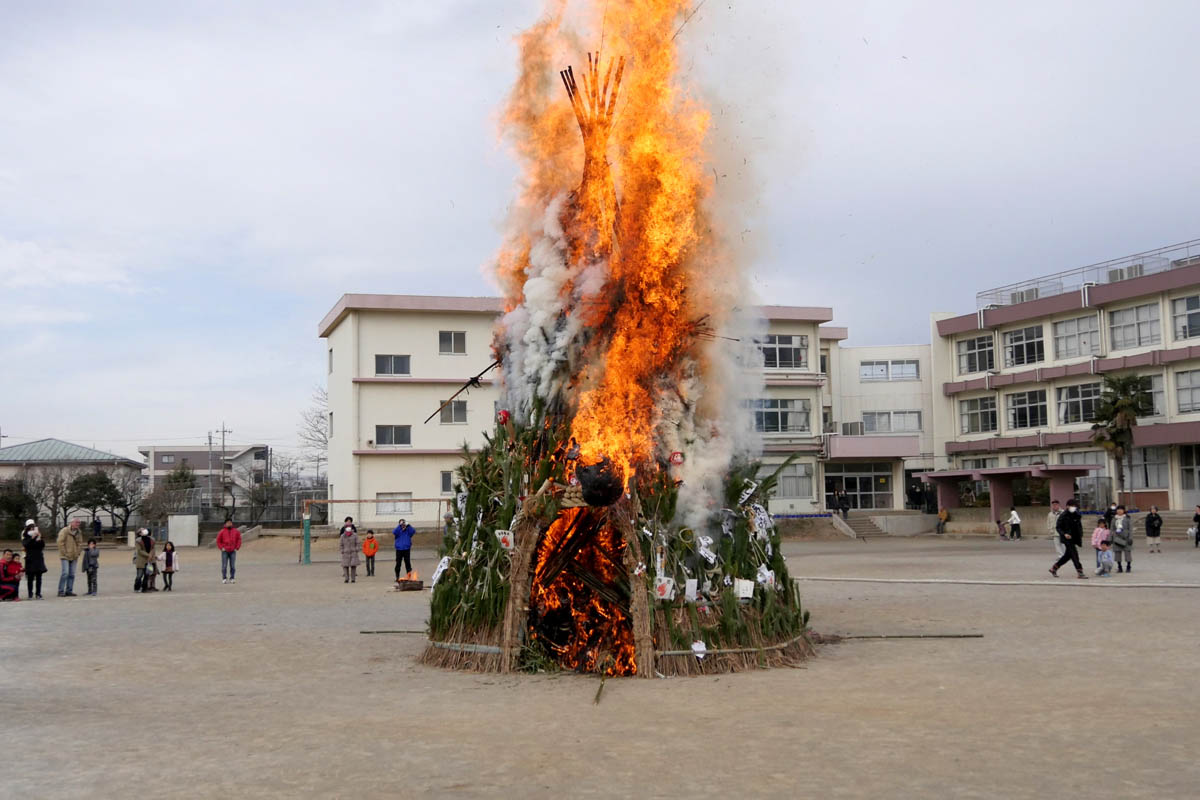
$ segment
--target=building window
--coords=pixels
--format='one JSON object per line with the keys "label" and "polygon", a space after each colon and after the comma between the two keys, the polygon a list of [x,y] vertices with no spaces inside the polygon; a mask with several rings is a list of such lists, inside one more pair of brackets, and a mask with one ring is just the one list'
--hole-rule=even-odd
{"label": "building window", "polygon": [[1055,323],[1053,329],[1056,358],[1060,359],[1099,354],[1100,350],[1099,323],[1095,314]]}
{"label": "building window", "polygon": [[375,371],[376,375],[410,375],[410,355],[381,355],[377,354],[375,357]]}
{"label": "building window", "polygon": [[[804,463],[793,463],[782,469],[779,474],[777,483],[773,496],[777,498],[812,500],[814,495],[813,465]],[[763,476],[768,475],[774,470],[768,469]]]}
{"label": "building window", "polygon": [[900,432],[919,432],[921,428],[921,411],[894,411],[890,412],[863,412],[863,429],[865,433]]}
{"label": "building window", "polygon": [[441,424],[465,424],[467,421],[467,401],[454,400],[443,406],[440,412],[440,420]]}
{"label": "building window", "polygon": [[333,349],[329,347],[328,352],[328,373],[332,375],[333,369]]}
{"label": "building window", "polygon": [[453,471],[440,471],[440,490],[442,494],[453,494]]}
{"label": "building window", "polygon": [[1182,340],[1200,337],[1200,294],[1172,300],[1172,311],[1174,334],[1175,340]]}
{"label": "building window", "polygon": [[810,410],[809,401],[805,399],[761,399],[750,402],[754,415],[756,431],[766,433],[793,432],[807,432],[810,428]]}
{"label": "building window", "polygon": [[808,337],[803,335],[766,335],[760,345],[765,368],[780,368],[807,369]]}
{"label": "building window", "polygon": [[1132,470],[1130,478],[1130,485],[1133,490],[1160,489],[1167,489],[1169,485],[1168,447],[1147,447],[1132,449]]}
{"label": "building window", "polygon": [[994,342],[991,335],[957,341],[958,370],[960,374],[967,374],[991,370],[995,368],[994,355]]}
{"label": "building window", "polygon": [[1040,465],[1048,464],[1046,454],[1033,454],[1029,455],[1010,456],[1008,459],[1008,466],[1013,467],[1021,467],[1042,464]]}
{"label": "building window", "polygon": [[175,463],[176,457],[174,454],[165,454],[160,456],[160,462],[163,464],[171,464]]}
{"label": "building window", "polygon": [[1151,416],[1163,416],[1166,412],[1164,377],[1160,374],[1147,376],[1150,386],[1149,392],[1151,400],[1152,408]]}
{"label": "building window", "polygon": [[1177,402],[1179,413],[1188,413],[1200,411],[1200,370],[1176,372]]}
{"label": "building window", "polygon": [[978,433],[996,431],[998,426],[996,400],[995,396],[989,396],[960,401],[960,429],[962,433]]}
{"label": "building window", "polygon": [[822,411],[822,428],[824,433],[832,433],[835,429],[835,424],[832,415],[832,407],[828,406],[823,406]]}
{"label": "building window", "polygon": [[334,434],[334,413],[329,411],[328,418],[328,437],[332,438]]}
{"label": "building window", "polygon": [[998,457],[990,457],[988,458],[965,458],[961,460],[961,468],[964,470],[973,470],[997,468],[999,465]]}
{"label": "building window", "polygon": [[893,505],[892,478],[892,464],[887,462],[827,462],[825,466],[825,508],[835,508],[835,492],[843,488],[847,493],[851,508],[860,509],[890,509]]}
{"label": "building window", "polygon": [[822,350],[819,357],[820,373],[823,374],[828,374],[829,351]]}
{"label": "building window", "polygon": [[1093,471],[1098,475],[1102,476],[1107,474],[1107,459],[1104,452],[1099,450],[1091,450],[1087,451],[1065,452],[1060,454],[1060,463],[1064,465],[1071,465],[1075,466],[1088,465],[1098,465],[1100,469]]}
{"label": "building window", "polygon": [[463,331],[439,331],[439,354],[465,354],[466,350],[465,345],[465,339],[466,333]]}
{"label": "building window", "polygon": [[1101,396],[1101,383],[1091,383],[1074,386],[1059,388],[1057,392],[1059,423],[1064,425],[1091,421],[1095,419]]}
{"label": "building window", "polygon": [[1003,333],[1005,358],[1005,366],[1010,367],[1038,363],[1044,361],[1044,343],[1042,326],[1038,325],[1018,329]]}
{"label": "building window", "polygon": [[894,360],[890,362],[890,380],[894,381],[913,380],[919,380],[919,360]]}
{"label": "building window", "polygon": [[860,363],[860,381],[884,381],[888,380],[888,361],[864,361]]}
{"label": "building window", "polygon": [[1008,425],[1010,429],[1035,428],[1047,425],[1047,399],[1045,390],[1036,390],[1007,395]]}
{"label": "building window", "polygon": [[411,514],[413,509],[411,492],[384,492],[376,494],[376,514],[380,517],[390,517]]}
{"label": "building window", "polygon": [[378,446],[406,446],[411,445],[411,425],[376,425],[376,437],[375,441]]}
{"label": "building window", "polygon": [[1111,346],[1113,350],[1118,350],[1157,344],[1161,343],[1161,336],[1159,320],[1159,306],[1156,302],[1116,311],[1110,313],[1110,330]]}

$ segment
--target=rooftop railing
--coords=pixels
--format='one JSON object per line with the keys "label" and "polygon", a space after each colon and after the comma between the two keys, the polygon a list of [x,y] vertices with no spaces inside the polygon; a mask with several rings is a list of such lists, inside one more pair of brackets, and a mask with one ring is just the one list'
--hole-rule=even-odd
{"label": "rooftop railing", "polygon": [[1182,243],[1007,285],[977,293],[977,308],[1011,305],[1079,290],[1087,284],[1108,284],[1188,266],[1200,264],[1200,238]]}

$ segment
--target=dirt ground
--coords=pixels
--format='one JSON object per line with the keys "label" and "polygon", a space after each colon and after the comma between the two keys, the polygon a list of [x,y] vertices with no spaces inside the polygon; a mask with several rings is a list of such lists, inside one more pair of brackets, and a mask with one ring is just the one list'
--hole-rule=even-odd
{"label": "dirt ground", "polygon": [[[824,646],[807,667],[693,679],[609,680],[596,705],[597,678],[572,675],[506,677],[448,672],[416,665],[421,635],[359,633],[365,630],[420,630],[427,616],[428,593],[390,593],[391,562],[380,561],[378,577],[344,585],[332,554],[318,547],[312,567],[297,566],[295,542],[251,542],[239,557],[237,585],[221,585],[216,551],[184,552],[176,592],[134,596],[128,551],[103,552],[99,597],[25,602],[0,606],[4,729],[10,745],[2,795],[29,798],[380,797],[407,794],[474,797],[681,797],[686,796],[884,798],[1174,798],[1195,797],[1200,784],[1197,615],[1200,588],[1162,588],[1158,583],[1200,584],[1200,551],[1169,542],[1163,555],[1136,554],[1134,575],[1084,581],[1047,575],[1051,543],[920,539],[790,542],[784,545],[794,577],[1030,580],[1034,585],[909,584],[805,580],[802,585],[815,630],[832,634],[982,633],[983,639],[855,640]],[[428,576],[435,562],[433,550],[416,550],[417,567]]]}

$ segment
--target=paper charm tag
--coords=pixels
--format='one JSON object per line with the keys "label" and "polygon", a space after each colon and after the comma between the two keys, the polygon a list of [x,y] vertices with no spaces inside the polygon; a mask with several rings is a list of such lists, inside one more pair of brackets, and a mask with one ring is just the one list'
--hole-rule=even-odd
{"label": "paper charm tag", "polygon": [[656,570],[655,568],[656,575],[660,575],[664,572],[665,552],[665,546],[659,545],[656,549]]}
{"label": "paper charm tag", "polygon": [[440,561],[431,578],[430,584],[432,589],[438,582],[443,573],[448,567],[450,563],[450,556],[444,556]]}
{"label": "paper charm tag", "polygon": [[512,550],[514,546],[514,541],[513,534],[508,530],[497,529],[494,533],[501,547],[505,550]]}
{"label": "paper charm tag", "polygon": [[725,575],[722,583],[726,586],[733,586],[733,580],[730,575]]}
{"label": "paper charm tag", "polygon": [[707,648],[705,642],[702,640],[698,640],[692,643],[691,648],[693,652],[698,659],[703,659],[707,653]]}
{"label": "paper charm tag", "polygon": [[655,595],[657,599],[664,600],[672,600],[675,595],[675,582],[673,578],[660,576],[656,579],[655,586]]}
{"label": "paper charm tag", "polygon": [[736,579],[735,584],[735,590],[736,596],[740,599],[749,599],[753,597],[755,583],[753,581],[741,579]]}
{"label": "paper charm tag", "polygon": [[772,557],[773,553],[773,549],[771,544],[768,540],[765,544],[765,551],[768,558]]}
{"label": "paper charm tag", "polygon": [[738,501],[738,505],[744,505],[749,498],[754,494],[758,487],[758,483],[747,478],[744,480],[743,489]]}
{"label": "paper charm tag", "polygon": [[456,498],[457,505],[460,515],[466,512],[465,510],[468,497],[467,493],[463,492],[458,494]]}
{"label": "paper charm tag", "polygon": [[723,509],[722,519],[721,524],[723,536],[733,537],[734,521],[733,513],[728,509]]}
{"label": "paper charm tag", "polygon": [[703,557],[710,565],[715,565],[717,558],[717,554],[706,546],[701,545],[698,550],[699,555]]}
{"label": "paper charm tag", "polygon": [[636,566],[634,572],[634,576],[639,576],[646,573],[646,567],[644,563],[639,562]]}
{"label": "paper charm tag", "polygon": [[695,602],[697,599],[698,579],[694,578],[688,578],[685,582],[685,599],[689,602]]}
{"label": "paper charm tag", "polygon": [[775,580],[774,572],[768,568],[764,563],[758,567],[756,578],[758,582],[766,586],[774,586]]}

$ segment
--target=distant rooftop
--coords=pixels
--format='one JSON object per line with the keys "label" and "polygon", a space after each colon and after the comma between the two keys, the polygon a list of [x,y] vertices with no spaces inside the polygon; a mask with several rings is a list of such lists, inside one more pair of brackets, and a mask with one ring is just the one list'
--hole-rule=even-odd
{"label": "distant rooftop", "polygon": [[0,448],[0,463],[9,464],[63,463],[90,464],[96,465],[121,463],[143,469],[144,464],[125,457],[52,438],[48,438],[31,442]]}
{"label": "distant rooftop", "polygon": [[1200,264],[1200,238],[1190,241],[1019,282],[980,292],[976,296],[977,308],[982,309],[991,306],[1006,306],[1081,290],[1085,284],[1108,284],[1183,267]]}

